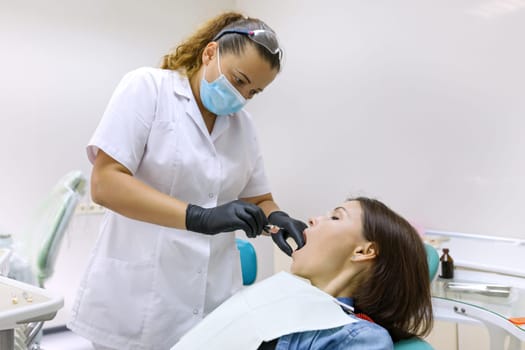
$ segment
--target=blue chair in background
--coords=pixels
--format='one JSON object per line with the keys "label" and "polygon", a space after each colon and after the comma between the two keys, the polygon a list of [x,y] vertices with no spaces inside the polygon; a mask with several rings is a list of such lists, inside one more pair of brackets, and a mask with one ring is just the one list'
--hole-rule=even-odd
{"label": "blue chair in background", "polygon": [[245,286],[253,284],[256,279],[257,275],[257,263],[256,252],[252,244],[247,241],[242,239],[236,238],[236,244],[240,254],[243,284]]}

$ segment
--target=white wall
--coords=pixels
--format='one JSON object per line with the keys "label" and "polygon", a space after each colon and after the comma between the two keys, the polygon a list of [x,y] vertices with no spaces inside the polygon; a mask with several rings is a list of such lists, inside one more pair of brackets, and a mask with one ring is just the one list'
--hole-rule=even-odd
{"label": "white wall", "polygon": [[[275,197],[282,206],[302,219],[325,212],[349,195],[365,195],[379,198],[422,228],[525,238],[523,203],[525,192],[525,107],[524,88],[525,76],[523,34],[525,30],[525,0],[415,0],[325,1],[301,0],[252,2],[248,0],[238,0],[239,7],[250,14],[266,20],[278,33],[286,52],[286,65],[277,80],[247,107],[255,116]],[[437,350],[487,349],[487,333],[481,326],[470,331],[469,326],[438,322],[429,340]],[[288,269],[290,260],[278,252],[275,256],[276,270]]]}
{"label": "white wall", "polygon": [[[290,213],[303,219],[330,209],[348,195],[368,195],[380,198],[423,228],[519,237],[525,238],[521,199],[525,194],[525,161],[522,155],[525,128],[523,86],[525,79],[523,35],[525,28],[525,0],[359,1],[268,0],[256,2],[244,0],[124,1],[0,1],[0,145],[0,230],[17,233],[24,229],[27,215],[61,175],[71,169],[91,170],[83,151],[117,82],[125,72],[142,65],[158,65],[161,56],[204,19],[224,9],[237,8],[267,21],[279,34],[287,54],[283,72],[267,90],[248,105],[258,125],[268,171],[277,201]],[[82,233],[93,220],[75,226]]]}
{"label": "white wall", "polygon": [[10,232],[17,232],[23,229],[27,214],[64,173],[72,169],[79,169],[89,174],[90,166],[85,155],[85,146],[98,122],[114,88],[125,72],[141,66],[158,66],[163,55],[204,20],[223,10],[234,8],[234,1],[177,0],[132,1],[116,0],[74,1],[60,0],[40,1],[36,0],[18,1],[0,0],[0,122],[0,159],[2,163],[0,175],[0,227]]}
{"label": "white wall", "polygon": [[366,195],[379,198],[422,228],[525,238],[525,218],[523,214],[525,191],[525,108],[524,87],[525,75],[523,35],[525,31],[525,0],[508,0],[422,1],[418,0],[328,1],[271,0],[260,2],[238,0],[239,8],[266,21],[278,32],[285,50],[286,62],[282,73],[262,95],[248,105],[248,109],[255,115],[275,196],[282,206],[302,218],[325,212],[349,195]]}

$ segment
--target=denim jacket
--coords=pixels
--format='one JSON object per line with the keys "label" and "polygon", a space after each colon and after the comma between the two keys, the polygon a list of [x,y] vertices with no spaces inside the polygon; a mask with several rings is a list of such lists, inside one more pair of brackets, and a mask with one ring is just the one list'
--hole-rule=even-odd
{"label": "denim jacket", "polygon": [[[344,326],[330,329],[303,332],[288,334],[280,337],[275,350],[344,350],[348,349],[355,350],[393,350],[393,343],[389,334],[385,329],[378,325],[361,319],[352,314],[348,314],[350,318],[357,319],[357,322],[350,323]],[[353,300],[350,298],[338,298],[338,300],[348,305],[353,306]]]}

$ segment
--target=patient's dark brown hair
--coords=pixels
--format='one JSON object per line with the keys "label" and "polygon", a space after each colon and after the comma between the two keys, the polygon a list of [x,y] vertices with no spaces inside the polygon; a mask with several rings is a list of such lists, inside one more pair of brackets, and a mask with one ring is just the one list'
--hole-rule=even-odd
{"label": "patient's dark brown hair", "polygon": [[363,235],[369,241],[374,242],[378,253],[367,277],[353,296],[355,301],[356,311],[365,313],[377,323],[387,329],[394,341],[409,338],[415,336],[423,336],[429,334],[433,323],[430,290],[429,270],[426,258],[426,250],[419,234],[407,221],[379,201],[367,198],[360,197],[349,200],[356,200],[360,203],[363,214]]}

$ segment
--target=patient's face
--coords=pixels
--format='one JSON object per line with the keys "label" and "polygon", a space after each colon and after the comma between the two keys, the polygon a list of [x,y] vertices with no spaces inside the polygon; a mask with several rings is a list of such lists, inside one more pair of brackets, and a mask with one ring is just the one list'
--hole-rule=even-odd
{"label": "patient's face", "polygon": [[320,279],[325,280],[330,279],[339,273],[351,263],[351,258],[354,251],[360,244],[366,243],[362,233],[362,210],[359,201],[349,201],[340,205],[330,212],[323,216],[316,217],[309,220],[309,227],[304,231],[306,243],[304,247],[294,252],[292,256],[293,260],[291,268],[291,272],[299,276],[310,279],[313,283]]}

